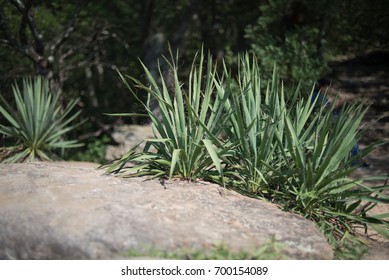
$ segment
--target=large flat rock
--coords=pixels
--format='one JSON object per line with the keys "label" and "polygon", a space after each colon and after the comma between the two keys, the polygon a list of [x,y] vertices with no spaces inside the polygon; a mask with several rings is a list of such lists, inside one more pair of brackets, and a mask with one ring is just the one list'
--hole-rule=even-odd
{"label": "large flat rock", "polygon": [[283,212],[273,204],[243,196],[237,193],[209,183],[167,182],[163,186],[160,182],[141,178],[125,179],[103,174],[103,170],[96,170],[96,165],[64,162],[40,163],[0,164],[0,259],[106,259],[125,258],[127,250],[143,250],[149,248],[172,251],[187,248],[207,250],[216,245],[225,244],[232,250],[244,250],[249,251],[259,247],[273,237],[284,245],[284,253],[291,259],[329,259],[333,257],[331,248],[313,223],[297,215]]}

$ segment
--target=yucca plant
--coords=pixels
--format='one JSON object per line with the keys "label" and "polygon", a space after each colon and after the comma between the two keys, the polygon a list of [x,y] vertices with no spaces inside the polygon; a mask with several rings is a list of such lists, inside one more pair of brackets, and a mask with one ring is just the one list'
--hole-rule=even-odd
{"label": "yucca plant", "polygon": [[303,99],[297,104],[295,113],[286,115],[285,122],[285,139],[283,144],[279,139],[279,144],[286,148],[283,153],[284,158],[288,163],[288,175],[280,174],[285,184],[285,192],[278,196],[280,200],[286,202],[287,208],[303,215],[308,218],[316,221],[320,229],[328,235],[334,242],[346,236],[350,233],[355,234],[355,227],[370,225],[383,235],[389,238],[389,223],[381,218],[389,217],[389,213],[377,217],[368,215],[368,211],[372,209],[378,203],[389,203],[389,197],[382,192],[389,188],[388,184],[372,188],[365,185],[363,181],[385,179],[387,176],[379,176],[355,180],[349,178],[352,172],[358,167],[357,161],[383,143],[373,143],[368,146],[357,155],[351,156],[350,152],[364,132],[359,129],[362,120],[367,110],[362,104],[353,104],[347,105],[335,113],[334,103],[330,105],[321,105],[319,111],[312,110],[318,98],[312,102],[312,93],[307,99]]}
{"label": "yucca plant", "polygon": [[[350,105],[335,113],[334,102],[332,105],[324,102],[325,98],[315,97],[314,91],[307,95],[301,93],[299,87],[291,93],[286,93],[282,84],[277,78],[275,70],[271,81],[261,81],[260,74],[256,58],[245,55],[240,61],[238,68],[237,86],[235,86],[225,67],[225,84],[216,83],[218,87],[224,87],[232,92],[226,106],[232,112],[228,137],[236,147],[236,158],[228,157],[234,170],[227,174],[240,191],[268,199],[281,205],[284,209],[298,213],[317,222],[320,229],[334,242],[351,233],[355,234],[355,226],[370,224],[383,234],[388,236],[389,223],[381,219],[389,216],[389,214],[376,217],[368,215],[368,211],[378,203],[389,203],[388,197],[381,192],[389,187],[388,185],[372,188],[365,186],[362,180],[349,180],[349,175],[358,166],[353,164],[382,143],[371,144],[357,156],[351,157],[349,153],[364,131],[359,129],[366,110],[359,104]],[[381,179],[385,177],[372,177],[364,180]],[[321,97],[325,97],[325,93],[321,93]]]}
{"label": "yucca plant", "polygon": [[[278,184],[277,179],[278,175],[275,171],[286,165],[285,159],[283,158],[277,143],[277,138],[283,138],[286,109],[285,101],[283,95],[283,91],[279,91],[276,78],[276,69],[274,69],[273,80],[266,82],[262,82],[257,61],[255,57],[250,58],[248,53],[239,60],[237,82],[233,81],[229,74],[226,66],[224,66],[225,78],[222,85],[215,80],[216,87],[225,87],[231,97],[226,104],[226,110],[232,112],[230,119],[230,125],[226,131],[228,138],[232,145],[236,146],[236,151],[237,157],[234,159],[230,156],[230,166],[234,167],[235,171],[228,174],[231,176],[231,182],[235,182],[236,186],[240,186],[241,191],[247,191],[253,194],[259,193],[266,194],[269,187],[277,187]],[[237,180],[233,180],[234,176]]]}
{"label": "yucca plant", "polygon": [[[146,84],[132,77],[127,77],[132,84],[128,83],[127,79],[119,73],[122,80],[131,92],[144,107],[151,122],[155,137],[154,139],[147,139],[143,152],[135,153],[135,147],[108,168],[108,172],[121,173],[125,176],[149,176],[170,178],[175,177],[188,180],[204,179],[220,181],[223,179],[222,157],[227,155],[230,150],[221,139],[221,134],[228,120],[228,114],[225,110],[224,104],[229,97],[224,90],[220,88],[216,90],[213,81],[216,75],[216,68],[212,62],[212,57],[208,55],[206,67],[203,51],[194,58],[187,84],[180,83],[177,66],[178,54],[174,57],[170,50],[171,60],[165,58],[174,81],[170,85],[168,79],[161,71],[159,66],[160,84],[158,84],[145,65],[141,63],[147,79]],[[159,105],[161,120],[149,107],[151,98],[155,98]],[[138,95],[137,89],[148,95],[148,100],[145,104]],[[134,116],[138,113],[114,114],[121,116]]]}
{"label": "yucca plant", "polygon": [[23,162],[37,160],[50,160],[58,158],[55,152],[61,149],[71,148],[80,146],[76,140],[65,140],[65,134],[76,127],[70,123],[77,118],[81,111],[72,114],[72,110],[75,106],[78,100],[72,100],[64,109],[59,102],[59,95],[55,92],[50,91],[49,86],[49,81],[41,77],[23,79],[23,86],[21,91],[16,82],[13,86],[13,92],[16,108],[14,108],[1,96],[0,112],[3,117],[8,123],[8,125],[0,124],[0,133],[11,138],[16,143],[11,146],[1,148],[6,155],[2,161],[5,163],[10,162]]}
{"label": "yucca plant", "polygon": [[[270,81],[261,80],[257,59],[246,55],[241,58],[238,68],[238,76],[235,82],[225,64],[222,77],[218,76],[209,55],[206,68],[202,51],[199,56],[194,59],[187,84],[182,84],[179,79],[176,59],[167,60],[173,79],[173,86],[169,85],[165,76],[159,71],[161,81],[160,86],[146,67],[142,64],[147,80],[145,84],[134,78],[128,77],[134,87],[119,73],[121,78],[131,92],[143,105],[151,122],[155,135],[155,139],[147,139],[143,152],[137,153],[135,147],[108,167],[108,172],[120,173],[125,176],[177,177],[188,180],[205,179],[225,184],[247,195],[270,200],[279,204],[284,209],[298,213],[316,222],[332,244],[339,244],[339,240],[355,235],[357,226],[371,225],[383,235],[388,236],[389,223],[384,220],[389,215],[369,216],[369,212],[377,203],[389,203],[388,197],[382,193],[389,185],[371,188],[364,185],[362,180],[353,180],[348,177],[356,167],[355,163],[381,143],[371,144],[355,157],[350,157],[350,151],[364,131],[359,129],[365,110],[362,105],[350,105],[335,113],[334,105],[327,104],[313,91],[309,94],[303,94],[299,86],[291,92],[287,92],[277,77],[276,68]],[[158,101],[161,116],[160,120],[149,106],[151,97]],[[148,94],[148,101],[144,103],[137,95],[137,89]],[[137,113],[115,115],[134,117]],[[371,177],[364,180],[382,179],[384,177]]]}

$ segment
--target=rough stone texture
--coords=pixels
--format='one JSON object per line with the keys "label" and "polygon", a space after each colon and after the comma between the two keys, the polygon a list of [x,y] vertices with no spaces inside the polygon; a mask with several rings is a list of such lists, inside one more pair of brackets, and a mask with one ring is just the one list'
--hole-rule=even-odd
{"label": "rough stone texture", "polygon": [[[112,139],[118,144],[116,145],[107,145],[106,150],[105,158],[110,161],[119,158],[123,155],[128,152],[128,150],[132,148],[138,144],[146,139],[154,138],[153,132],[150,125],[141,126],[143,125],[129,125],[123,124],[125,125],[119,125],[114,127],[114,130],[111,135]],[[145,143],[144,141],[139,147],[139,151],[143,150]]]}
{"label": "rough stone texture", "polygon": [[53,163],[0,164],[0,259],[103,259],[124,258],[124,254],[130,249],[139,250],[150,247],[162,250],[173,250],[185,248],[207,249],[216,244],[226,244],[232,250],[251,250],[259,246],[274,236],[276,240],[285,244],[285,254],[291,259],[329,259],[333,257],[331,248],[315,227],[313,223],[299,216],[279,210],[275,205],[243,196],[215,185],[206,183],[166,182],[163,186],[160,182],[138,178],[134,179],[123,179],[103,174],[103,170],[95,170],[96,165],[62,162]]}

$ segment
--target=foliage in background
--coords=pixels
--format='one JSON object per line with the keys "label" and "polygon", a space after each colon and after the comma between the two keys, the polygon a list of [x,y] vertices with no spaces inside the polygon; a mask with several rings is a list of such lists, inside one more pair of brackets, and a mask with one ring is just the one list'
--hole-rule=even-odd
{"label": "foliage in background", "polygon": [[294,81],[302,80],[305,84],[311,84],[324,74],[327,69],[326,66],[327,39],[325,33],[325,22],[331,19],[324,19],[326,9],[328,5],[323,5],[323,1],[319,1],[312,5],[312,2],[304,1],[270,0],[259,6],[260,14],[255,24],[247,26],[245,30],[245,35],[251,44],[251,49],[259,59],[260,69],[272,69],[275,60],[277,62],[279,75],[285,80]]}
{"label": "foliage in background", "polygon": [[[170,75],[164,76],[160,70],[161,85],[159,85],[146,67],[142,63],[148,82],[148,86],[133,77],[129,77],[134,84],[133,88],[121,74],[122,79],[132,94],[142,102],[138,96],[137,89],[148,94],[148,102],[143,104],[151,121],[155,139],[147,139],[144,151],[140,153],[135,152],[136,146],[109,167],[108,172],[121,172],[127,176],[139,176],[152,175],[150,176],[172,178],[173,176],[189,180],[217,178],[223,178],[223,169],[219,159],[232,149],[219,138],[228,119],[224,111],[224,104],[229,96],[222,90],[216,90],[213,81],[217,72],[213,65],[211,56],[208,55],[206,66],[203,51],[201,51],[199,57],[195,56],[187,84],[183,84],[179,81],[177,64],[178,53],[176,59],[171,52],[171,61],[166,60],[170,67]],[[160,118],[150,108],[149,103],[151,98],[155,98],[158,102],[161,114]],[[137,112],[128,114],[117,114],[121,116],[137,116]],[[136,166],[123,167],[128,163],[132,163]]]}
{"label": "foliage in background", "polygon": [[[326,23],[327,30],[325,34],[329,39],[328,45],[332,52],[340,54],[346,54],[349,52],[363,52],[367,50],[382,49],[388,50],[389,44],[389,1],[374,0],[370,1],[358,0],[327,1],[323,0],[322,2],[327,2],[328,6],[322,11],[328,15]],[[313,5],[310,1],[307,2]]]}
{"label": "foliage in background", "polygon": [[84,149],[76,149],[71,152],[67,152],[64,156],[64,160],[77,161],[94,162],[102,164],[106,162],[105,155],[106,157],[106,145],[112,141],[108,135],[104,135],[98,138],[95,138],[85,145]]}
{"label": "foliage in background", "polygon": [[11,137],[15,141],[13,145],[6,147],[1,147],[2,157],[2,162],[21,162],[37,160],[51,160],[58,157],[56,152],[63,149],[78,147],[81,145],[75,140],[65,140],[65,135],[70,131],[76,127],[70,123],[80,114],[80,111],[73,113],[72,110],[75,106],[78,100],[76,99],[67,104],[63,109],[59,101],[59,94],[55,92],[50,91],[48,80],[41,77],[37,77],[32,79],[24,79],[23,82],[22,92],[16,83],[13,88],[15,108],[0,95],[0,115],[8,122],[8,125],[0,124],[0,133],[7,137]]}
{"label": "foliage in background", "polygon": [[[336,1],[318,0],[314,2],[306,0],[228,0],[184,0],[170,1],[166,0],[66,1],[0,0],[0,61],[0,89],[7,101],[12,100],[11,86],[16,77],[35,75],[38,70],[63,88],[63,100],[69,101],[76,97],[81,98],[77,106],[82,107],[82,118],[89,120],[70,134],[74,138],[92,134],[102,129],[107,133],[115,123],[110,117],[101,114],[128,110],[140,112],[143,106],[133,98],[128,98],[126,86],[117,80],[116,67],[122,72],[129,70],[138,78],[143,71],[136,60],[140,57],[156,81],[159,77],[157,60],[161,53],[168,57],[166,45],[169,41],[173,49],[179,49],[184,62],[179,68],[185,81],[192,67],[189,62],[202,44],[217,59],[224,57],[235,63],[237,53],[252,49],[260,59],[260,64],[272,69],[273,61],[277,60],[279,69],[286,79],[303,78],[304,83],[315,79],[326,70],[327,60],[334,55],[351,51],[362,51],[378,47],[387,49],[389,42],[389,1],[348,0]],[[126,120],[133,123],[145,123],[143,116]],[[164,73],[170,66],[161,60],[161,69]],[[29,26],[36,26],[32,31]]]}
{"label": "foliage in background", "polygon": [[[80,99],[76,106],[83,109],[80,118],[89,120],[70,132],[72,138],[90,135],[102,128],[107,132],[112,125],[109,118],[101,113],[133,105],[138,106],[134,102],[122,103],[126,95],[125,90],[117,80],[116,69],[125,69],[136,64],[136,58],[141,55],[142,48],[140,40],[139,27],[127,28],[129,26],[135,26],[134,22],[138,22],[141,11],[137,0],[129,4],[124,1],[58,1],[42,1],[24,0],[20,1],[0,0],[0,58],[3,63],[0,66],[0,89],[7,101],[12,100],[11,90],[14,79],[25,76],[42,75],[49,79],[51,84],[55,84],[60,90],[61,98],[64,102],[70,102],[76,97]],[[129,52],[130,44],[133,58],[123,59]]]}
{"label": "foliage in background", "polygon": [[285,82],[302,80],[304,84],[311,84],[330,72],[328,65],[329,60],[338,54],[355,53],[362,53],[376,48],[388,49],[389,43],[389,2],[377,0],[369,2],[361,0],[353,0],[331,1],[321,0],[312,2],[308,0],[267,0],[258,5],[257,23],[250,23],[245,28],[245,37],[252,51],[258,56],[261,69],[271,69],[275,60],[278,64],[279,74]]}

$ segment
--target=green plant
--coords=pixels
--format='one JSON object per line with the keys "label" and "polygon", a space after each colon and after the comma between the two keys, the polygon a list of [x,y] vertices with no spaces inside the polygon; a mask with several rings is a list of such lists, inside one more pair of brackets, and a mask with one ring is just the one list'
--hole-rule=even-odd
{"label": "green plant", "polygon": [[[203,51],[194,58],[187,85],[181,83],[178,76],[177,61],[178,55],[175,62],[171,52],[172,61],[165,59],[169,66],[173,81],[170,85],[168,77],[164,76],[159,69],[161,82],[160,86],[142,62],[149,86],[144,84],[135,78],[129,77],[134,84],[135,88],[129,85],[126,79],[119,73],[123,81],[131,92],[144,107],[150,120],[156,139],[148,139],[144,151],[140,153],[135,153],[136,146],[108,168],[108,172],[121,172],[126,176],[138,176],[149,175],[157,177],[171,177],[176,176],[182,179],[193,180],[199,179],[218,180],[223,179],[223,170],[220,158],[227,155],[230,149],[220,138],[223,129],[227,122],[228,117],[224,109],[224,104],[227,100],[228,96],[222,88],[215,89],[213,81],[217,69],[213,67],[211,55],[208,55],[206,67]],[[150,108],[149,103],[151,98],[155,98],[158,102],[161,115],[161,120]],[[148,100],[145,104],[137,95],[136,88],[148,93]],[[117,114],[121,116],[135,116],[139,114]],[[125,167],[126,163],[132,163],[136,165]],[[151,151],[152,146],[157,152]]]}
{"label": "green plant", "polygon": [[235,184],[235,186],[240,187],[240,191],[251,194],[259,192],[266,192],[266,186],[273,186],[278,183],[276,171],[285,164],[276,139],[283,137],[284,129],[285,102],[282,91],[279,95],[275,72],[272,81],[264,83],[261,79],[257,61],[254,56],[251,62],[248,53],[238,62],[238,70],[237,85],[229,75],[226,65],[224,68],[225,74],[225,80],[220,83],[215,80],[216,87],[225,87],[231,97],[226,104],[226,110],[232,112],[230,119],[230,124],[226,129],[227,138],[235,148],[235,158],[229,157],[230,165],[235,170],[227,174],[230,178],[230,182]]}
{"label": "green plant", "polygon": [[55,150],[77,147],[81,146],[74,140],[65,140],[64,135],[76,126],[70,124],[81,112],[77,112],[71,115],[72,110],[78,101],[76,100],[71,101],[63,110],[59,102],[59,94],[49,91],[49,81],[41,77],[37,77],[32,79],[24,79],[22,93],[16,83],[13,87],[13,92],[16,106],[16,110],[1,96],[0,112],[9,125],[0,124],[0,133],[6,136],[10,137],[16,141],[14,145],[2,148],[6,155],[2,162],[22,162],[36,160],[50,160],[57,157]]}
{"label": "green plant", "polygon": [[[389,203],[389,197],[381,192],[389,188],[388,184],[372,188],[363,184],[363,180],[354,180],[347,178],[356,167],[352,165],[383,142],[368,145],[358,156],[351,157],[349,153],[364,131],[359,129],[363,117],[367,110],[360,104],[352,104],[344,107],[339,112],[335,112],[334,104],[326,104],[320,100],[319,95],[315,97],[313,90],[309,95],[301,93],[299,86],[293,93],[286,93],[274,70],[272,79],[267,82],[261,81],[257,58],[246,55],[242,58],[238,68],[238,88],[234,86],[225,69],[226,82],[222,85],[231,93],[232,100],[226,103],[227,109],[231,111],[231,124],[227,134],[236,147],[236,158],[229,157],[230,166],[235,169],[227,174],[241,192],[262,197],[280,204],[286,210],[296,212],[309,219],[314,220],[333,245],[350,233],[356,234],[355,227],[370,225],[384,235],[389,236],[389,223],[382,219],[389,215],[369,216],[368,211],[378,203]],[[378,176],[364,179],[371,180],[386,178]]]}
{"label": "green plant", "polygon": [[368,252],[368,248],[366,244],[362,239],[356,238],[344,238],[338,242],[333,246],[334,248],[334,259],[339,260],[357,260],[362,259],[367,252]]}
{"label": "green plant", "polygon": [[105,155],[106,150],[106,146],[111,140],[109,136],[107,135],[103,135],[103,136],[96,138],[92,139],[86,146],[79,149],[75,151],[72,151],[72,153],[67,153],[64,159],[67,160],[83,161],[90,162],[94,162],[102,164],[106,162]]}
{"label": "green plant", "polygon": [[[336,246],[347,239],[351,240],[357,236],[356,227],[370,225],[384,236],[389,237],[389,223],[384,220],[389,214],[377,216],[369,215],[369,211],[378,203],[389,203],[389,197],[382,192],[389,189],[387,184],[377,187],[367,187],[363,181],[387,178],[379,176],[356,180],[349,179],[349,175],[357,167],[356,162],[384,142],[374,143],[368,146],[356,156],[351,156],[351,150],[365,130],[360,128],[363,117],[367,110],[361,103],[344,106],[340,111],[335,111],[334,102],[330,105],[323,102],[326,92],[316,96],[313,88],[309,94],[302,92],[300,85],[292,91],[285,88],[278,78],[276,67],[270,80],[261,79],[259,63],[255,56],[243,55],[238,65],[237,82],[233,79],[227,66],[223,64],[223,76],[218,76],[209,56],[206,73],[202,72],[204,58],[202,52],[197,67],[195,58],[189,77],[188,94],[178,80],[178,71],[175,63],[169,63],[174,82],[173,93],[169,92],[164,76],[160,73],[162,86],[158,85],[147,69],[143,65],[150,87],[131,77],[136,86],[158,100],[162,116],[162,121],[149,109],[148,103],[143,104],[151,120],[156,139],[148,139],[143,153],[135,153],[133,149],[109,167],[108,172],[121,172],[125,175],[134,176],[150,175],[168,177],[177,176],[184,179],[193,180],[200,178],[222,183],[246,195],[269,200],[278,204],[285,210],[294,212],[314,221],[332,245]],[[121,77],[135,97],[137,92]],[[154,147],[157,152],[151,152],[150,147]],[[201,86],[205,76],[205,87]],[[127,162],[135,164],[126,167]],[[135,114],[120,114],[131,116]]]}
{"label": "green plant", "polygon": [[[312,5],[309,1],[271,0],[259,6],[260,14],[256,23],[245,27],[245,36],[250,43],[252,52],[256,54],[259,59],[258,63],[261,67],[262,71],[272,68],[274,61],[278,62],[278,72],[284,80],[293,81],[300,81],[307,85],[313,84],[327,69],[327,65],[326,56],[329,51],[326,33],[326,29],[330,20],[326,15],[328,6],[325,2]],[[265,73],[271,76],[271,73]]]}
{"label": "green plant", "polygon": [[143,250],[131,250],[128,252],[126,257],[134,258],[141,257],[169,259],[201,260],[273,260],[288,259],[284,251],[285,245],[272,238],[260,247],[253,250],[244,250],[234,251],[230,249],[224,244],[219,244],[214,246],[209,250],[202,250],[185,248],[172,251],[165,251],[152,248],[146,248]]}

